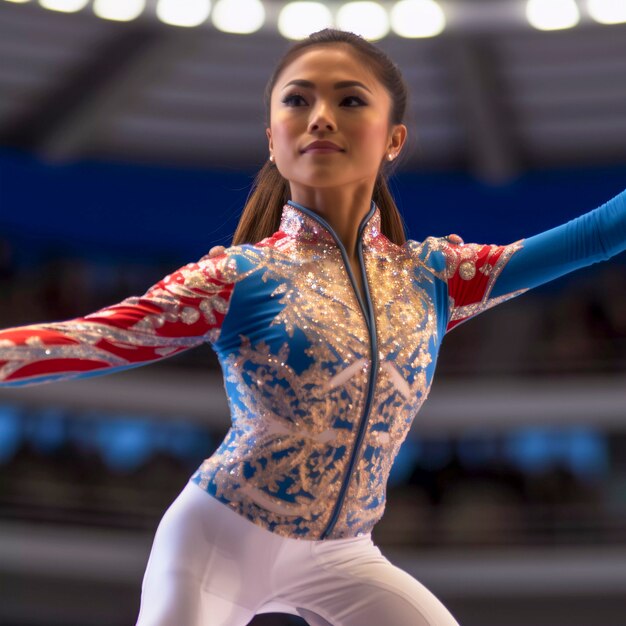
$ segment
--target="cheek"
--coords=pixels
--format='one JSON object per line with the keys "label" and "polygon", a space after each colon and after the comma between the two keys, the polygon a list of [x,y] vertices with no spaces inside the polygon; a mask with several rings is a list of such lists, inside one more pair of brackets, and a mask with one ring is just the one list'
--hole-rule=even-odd
{"label": "cheek", "polygon": [[359,141],[359,143],[365,144],[370,152],[383,148],[386,142],[388,129],[385,120],[381,119],[381,115],[374,115],[360,120],[352,129],[353,137]]}
{"label": "cheek", "polygon": [[385,149],[387,137],[387,130],[386,126],[373,124],[362,127],[359,132],[359,136],[358,140],[359,150],[363,157],[368,160],[373,159],[377,161],[380,159],[382,153]]}
{"label": "cheek", "polygon": [[285,119],[278,115],[272,125],[272,134],[274,141],[274,148],[280,150],[289,149],[290,145],[297,136],[299,132],[298,127],[294,120],[285,117]]}

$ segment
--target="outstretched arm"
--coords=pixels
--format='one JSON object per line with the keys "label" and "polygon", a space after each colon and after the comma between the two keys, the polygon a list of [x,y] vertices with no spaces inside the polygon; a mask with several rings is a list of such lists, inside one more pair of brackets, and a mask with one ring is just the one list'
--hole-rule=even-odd
{"label": "outstretched arm", "polygon": [[523,240],[523,246],[508,262],[493,291],[494,297],[523,288],[529,289],[564,275],[570,272],[597,262],[607,260],[626,249],[626,190],[599,207],[564,224]]}
{"label": "outstretched arm", "polygon": [[218,338],[222,322],[227,312],[233,288],[234,269],[226,254],[211,258],[207,255],[195,263],[190,263],[152,285],[142,297],[129,297],[121,302],[85,316],[65,321],[27,325],[0,331],[0,386],[21,386],[98,375],[127,369],[165,358],[201,344],[205,341],[214,342]]}
{"label": "outstretched arm", "polygon": [[612,257],[626,249],[626,189],[596,209],[550,230],[505,246],[457,243],[461,240],[455,236],[442,240],[441,248],[446,260],[449,311],[448,330],[489,308],[512,298],[532,288],[564,275],[575,270]]}

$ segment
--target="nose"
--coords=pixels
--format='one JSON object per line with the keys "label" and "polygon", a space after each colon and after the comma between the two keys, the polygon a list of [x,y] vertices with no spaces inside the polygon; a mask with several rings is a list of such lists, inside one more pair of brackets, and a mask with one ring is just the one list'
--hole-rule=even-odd
{"label": "nose", "polygon": [[322,128],[331,131],[336,130],[336,125],[327,105],[320,103],[320,105],[314,108],[309,124],[308,132],[319,130]]}

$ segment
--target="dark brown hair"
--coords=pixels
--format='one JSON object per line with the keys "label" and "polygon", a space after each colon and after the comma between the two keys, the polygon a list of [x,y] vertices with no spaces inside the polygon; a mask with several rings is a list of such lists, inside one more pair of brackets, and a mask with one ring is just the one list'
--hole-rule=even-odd
{"label": "dark brown hair", "polygon": [[[277,79],[281,73],[302,51],[313,46],[326,45],[347,45],[370,66],[378,80],[387,90],[391,98],[390,125],[403,123],[408,99],[408,90],[398,66],[381,50],[355,33],[328,28],[311,34],[308,38],[291,45],[277,65],[266,86],[264,96],[267,128],[270,126],[271,94]],[[267,159],[257,174],[233,238],[233,245],[245,243],[255,243],[269,236],[278,230],[283,206],[289,199],[290,191],[288,181],[282,177],[275,165]],[[406,239],[402,218],[388,187],[387,179],[392,169],[390,162],[385,162],[379,172],[374,187],[372,198],[381,211],[381,229],[383,234],[396,244],[402,245]],[[397,165],[397,158],[392,165]]]}

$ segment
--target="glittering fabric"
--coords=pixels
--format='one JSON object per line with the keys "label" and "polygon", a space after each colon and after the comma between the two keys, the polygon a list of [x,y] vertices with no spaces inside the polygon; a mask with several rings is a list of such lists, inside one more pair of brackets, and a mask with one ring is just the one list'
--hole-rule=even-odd
{"label": "glittering fabric", "polygon": [[[439,237],[398,247],[380,233],[380,211],[374,207],[362,233],[362,257],[366,273],[367,305],[373,311],[377,369],[372,373],[371,335],[339,246],[328,227],[296,206],[286,204],[278,233],[255,246],[242,246],[232,253],[241,272],[231,310],[216,347],[224,372],[233,425],[218,450],[199,467],[192,479],[214,496],[255,523],[283,536],[310,539],[351,537],[369,532],[384,512],[386,483],[395,457],[429,391],[438,349],[449,317],[460,321],[491,306],[487,291],[506,260],[521,244],[508,247],[455,245]],[[239,342],[225,341],[228,321],[239,331]],[[266,293],[265,301],[255,308],[251,294]],[[492,264],[487,282],[483,280],[486,261]],[[463,288],[455,279],[462,274]],[[456,290],[447,294],[448,283]]]}
{"label": "glittering fabric", "polygon": [[227,311],[235,280],[233,261],[226,254],[212,259],[205,257],[196,263],[190,263],[155,284],[142,297],[128,297],[120,303],[72,320],[29,325],[0,331],[0,381],[3,386],[20,386],[112,372],[168,357],[207,341],[213,342],[218,339],[222,321]]}
{"label": "glittering fabric", "polygon": [[347,538],[369,533],[384,511],[387,480],[395,457],[430,389],[440,344],[446,332],[484,311],[553,278],[626,249],[626,193],[604,206],[552,231],[506,245],[465,244],[458,234],[395,245],[380,232],[380,210],[373,204],[360,225],[358,248],[365,298],[360,297],[345,250],[328,224],[313,211],[290,201],[284,206],[279,231],[259,243],[229,247],[223,255],[189,264],[153,286],[141,298],[131,298],[87,316],[64,322],[32,325],[0,331],[0,383],[9,386],[106,373],[163,358],[208,341],[216,351],[223,370],[232,424],[218,448],[189,478],[240,515],[273,533],[296,539]]}
{"label": "glittering fabric", "polygon": [[440,237],[396,246],[380,233],[380,212],[374,204],[361,225],[360,258],[364,272],[365,302],[358,295],[344,249],[328,224],[302,206],[289,203],[284,206],[279,232],[254,245],[233,246],[220,256],[188,264],[150,288],[141,298],[134,297],[76,320],[27,326],[0,331],[0,379],[6,385],[20,385],[104,373],[164,358],[207,341],[213,345],[221,364],[233,423],[221,444],[190,478],[215,497],[255,523],[282,536],[307,539],[342,538],[369,533],[384,511],[386,486],[392,464],[418,410],[428,395],[440,342],[447,329],[495,304],[488,294],[508,258],[522,243],[504,247],[468,245]]}

